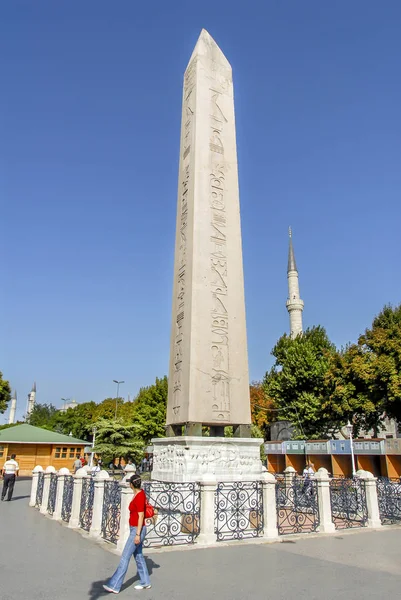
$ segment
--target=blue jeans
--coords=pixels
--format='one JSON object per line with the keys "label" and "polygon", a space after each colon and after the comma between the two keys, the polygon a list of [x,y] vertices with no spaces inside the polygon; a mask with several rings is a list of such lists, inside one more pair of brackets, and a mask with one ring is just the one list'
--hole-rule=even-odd
{"label": "blue jeans", "polygon": [[119,592],[123,583],[129,564],[132,555],[134,555],[137,567],[137,570],[141,585],[149,585],[150,581],[146,563],[142,551],[143,544],[146,534],[146,527],[143,525],[141,532],[139,545],[135,545],[134,541],[137,527],[130,527],[130,533],[126,543],[118,566],[115,572],[109,581],[107,585],[115,591]]}

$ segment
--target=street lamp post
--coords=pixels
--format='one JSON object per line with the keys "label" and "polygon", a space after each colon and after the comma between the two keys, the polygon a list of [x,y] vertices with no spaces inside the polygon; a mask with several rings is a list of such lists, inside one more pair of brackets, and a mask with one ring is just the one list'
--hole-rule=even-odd
{"label": "street lamp post", "polygon": [[115,415],[115,421],[117,418],[117,410],[118,404],[119,392],[119,388],[120,384],[122,384],[126,382],[122,381],[113,380],[113,382],[117,384],[117,394],[116,398]]}
{"label": "street lamp post", "polygon": [[349,434],[350,444],[351,450],[352,470],[352,476],[355,477],[356,473],[355,469],[354,452],[353,441],[352,434],[352,430],[353,428],[349,420],[346,427]]}
{"label": "street lamp post", "polygon": [[91,467],[93,466],[94,452],[93,450],[95,446],[96,433],[97,429],[96,426],[93,426],[93,432],[92,449],[90,465]]}

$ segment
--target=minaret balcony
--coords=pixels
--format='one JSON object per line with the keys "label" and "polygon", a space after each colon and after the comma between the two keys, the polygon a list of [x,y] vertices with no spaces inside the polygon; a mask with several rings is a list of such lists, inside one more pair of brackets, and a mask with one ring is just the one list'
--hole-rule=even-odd
{"label": "minaret balcony", "polygon": [[295,310],[303,310],[304,306],[304,301],[300,299],[288,299],[286,302],[286,306],[288,311]]}

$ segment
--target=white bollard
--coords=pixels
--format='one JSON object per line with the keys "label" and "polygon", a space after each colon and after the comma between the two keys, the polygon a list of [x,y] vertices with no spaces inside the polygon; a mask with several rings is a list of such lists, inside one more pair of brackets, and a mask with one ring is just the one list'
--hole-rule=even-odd
{"label": "white bollard", "polygon": [[130,514],[129,509],[129,505],[133,498],[133,492],[130,486],[125,483],[121,483],[121,504],[120,523],[119,538],[117,542],[117,551],[121,554],[124,548],[126,542],[128,538],[130,530],[129,521]]}
{"label": "white bollard", "polygon": [[74,480],[73,495],[71,513],[70,519],[67,527],[74,528],[79,528],[80,514],[82,493],[83,483],[83,478],[88,478],[87,474],[85,469],[81,468],[74,474]]}
{"label": "white bollard", "polygon": [[200,529],[200,533],[196,541],[200,545],[209,545],[216,542],[215,525],[215,497],[217,482],[217,480],[209,475],[207,475],[200,481],[201,491],[201,508]]}
{"label": "white bollard", "polygon": [[65,476],[70,475],[69,469],[65,468],[61,468],[58,472],[58,477],[56,497],[55,508],[53,514],[53,519],[57,520],[61,520],[62,509],[64,489]]}
{"label": "white bollard", "polygon": [[368,528],[378,528],[382,526],[379,509],[377,490],[377,480],[371,472],[360,470],[355,475],[364,482],[365,486],[368,518],[367,525]]}
{"label": "white bollard", "polygon": [[277,518],[276,495],[276,478],[270,473],[264,473],[261,478],[263,489],[263,519],[264,517],[263,537],[269,539],[274,539],[278,537]]}
{"label": "white bollard", "polygon": [[56,468],[52,466],[48,466],[45,471],[44,478],[44,483],[43,490],[42,501],[40,509],[40,513],[47,514],[48,510],[48,504],[50,485],[51,474],[56,472]]}
{"label": "white bollard", "polygon": [[94,479],[94,497],[91,528],[89,532],[89,536],[97,538],[101,537],[102,518],[103,510],[104,486],[105,480],[109,479],[109,475],[106,471],[102,470],[96,474],[96,476]]}
{"label": "white bollard", "polygon": [[39,473],[43,473],[43,469],[42,466],[38,465],[34,467],[32,477],[31,493],[30,496],[29,506],[34,507],[36,503],[36,496],[37,492],[38,482]]}
{"label": "white bollard", "polygon": [[320,523],[317,531],[324,533],[330,533],[335,532],[335,526],[332,520],[332,514],[330,492],[330,479],[327,468],[321,467],[313,476],[317,483],[317,490],[319,511]]}

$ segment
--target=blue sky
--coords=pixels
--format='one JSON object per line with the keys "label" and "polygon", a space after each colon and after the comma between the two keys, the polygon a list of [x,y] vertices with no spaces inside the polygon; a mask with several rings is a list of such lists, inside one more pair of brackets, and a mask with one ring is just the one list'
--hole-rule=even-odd
{"label": "blue sky", "polygon": [[355,340],[385,303],[400,303],[401,81],[401,3],[397,0],[324,2],[320,0],[167,2],[14,0],[3,4],[0,31],[1,72],[0,129],[1,260],[2,265],[0,369],[19,393],[18,417],[26,410],[26,395],[37,380],[37,400],[61,406],[61,397],[98,401],[115,393],[114,379],[126,380],[120,391],[126,397],[166,373],[168,365],[182,76],[202,26],[211,33],[233,66],[235,92],[250,373],[251,379],[260,379],[271,364],[270,351],[276,340],[288,329],[286,273],[288,225],[292,226],[302,297],[305,301],[304,326],[323,324],[337,346]]}

